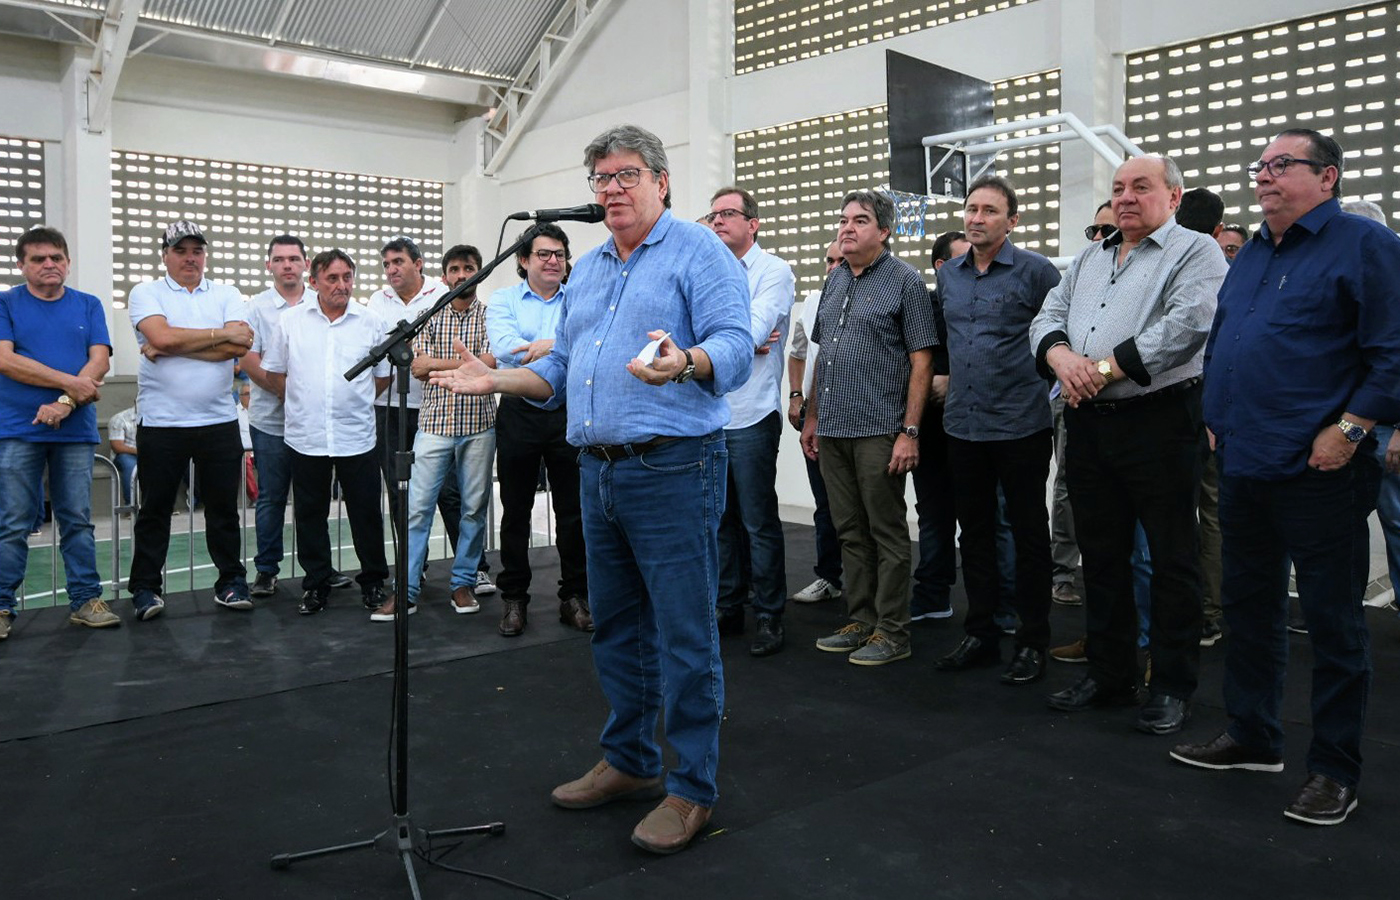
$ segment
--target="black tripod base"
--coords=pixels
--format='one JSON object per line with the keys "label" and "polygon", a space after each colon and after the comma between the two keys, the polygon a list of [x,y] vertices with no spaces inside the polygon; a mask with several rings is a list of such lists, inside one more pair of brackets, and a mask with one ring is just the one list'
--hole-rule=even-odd
{"label": "black tripod base", "polygon": [[504,833],[505,825],[501,822],[434,830],[427,830],[414,826],[409,816],[395,816],[390,827],[369,839],[294,853],[275,854],[269,862],[273,870],[284,870],[299,861],[362,849],[371,849],[398,855],[402,860],[414,899],[422,900],[413,863],[414,855],[425,857],[432,850],[434,839],[476,834],[500,835]]}

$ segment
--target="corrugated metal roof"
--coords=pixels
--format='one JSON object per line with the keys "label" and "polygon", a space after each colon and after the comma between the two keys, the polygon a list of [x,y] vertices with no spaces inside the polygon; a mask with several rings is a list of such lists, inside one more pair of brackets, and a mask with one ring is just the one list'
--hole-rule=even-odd
{"label": "corrugated metal roof", "polygon": [[513,0],[509,3],[489,0],[147,0],[141,18],[150,23],[169,22],[187,27],[268,41],[272,45],[289,45],[335,52],[364,59],[414,65],[434,70],[514,78],[565,0]]}

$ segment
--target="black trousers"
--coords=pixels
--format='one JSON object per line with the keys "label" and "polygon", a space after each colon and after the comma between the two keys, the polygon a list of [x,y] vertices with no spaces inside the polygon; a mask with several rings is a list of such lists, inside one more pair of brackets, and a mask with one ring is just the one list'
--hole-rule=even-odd
{"label": "black trousers", "polygon": [[1201,410],[1200,382],[1183,389],[1173,386],[1128,403],[1070,408],[1065,410],[1067,482],[1084,575],[1089,674],[1112,690],[1138,682],[1137,621],[1130,564],[1136,521],[1140,521],[1147,537],[1152,565],[1150,635],[1153,692],[1188,700],[1196,689],[1203,613],[1196,508],[1206,446]]}
{"label": "black trousers", "polygon": [[961,552],[969,606],[964,626],[967,634],[992,644],[999,642],[1001,630],[994,620],[1001,590],[996,541],[998,514],[997,484],[1001,485],[1015,547],[1015,608],[1021,620],[1015,638],[1016,646],[1044,651],[1049,646],[1052,576],[1046,487],[1053,448],[1053,429],[1045,429],[1026,437],[1009,440],[970,441],[948,436],[948,456],[953,475],[953,490],[961,533]]}
{"label": "black trousers", "polygon": [[[399,491],[393,468],[393,455],[398,452],[398,424],[400,413],[396,405],[397,396],[390,396],[390,407],[375,406],[376,438],[375,457],[382,471],[384,483],[387,489],[391,521],[397,525]],[[451,546],[455,552],[458,539],[461,514],[460,492],[455,478],[445,478],[439,494],[438,505]],[[412,450],[418,429],[419,409],[408,408],[407,413],[406,448]]]}
{"label": "black trousers", "polygon": [[517,397],[502,396],[496,418],[497,476],[501,496],[500,551],[502,570],[496,582],[504,600],[528,602],[532,575],[529,558],[531,523],[540,466],[543,461],[551,491],[561,572],[558,594],[560,599],[575,595],[587,598],[588,590],[580,499],[578,450],[565,441],[567,414],[564,408],[546,412]]}
{"label": "black trousers", "polygon": [[384,547],[383,521],[380,510],[379,474],[376,451],[345,457],[306,456],[289,447],[298,560],[304,571],[303,590],[323,588],[334,572],[328,528],[332,483],[338,480],[361,570],[356,579],[361,586],[382,584],[389,576]]}
{"label": "black trousers", "polygon": [[215,584],[216,591],[231,583],[245,582],[246,571],[241,558],[240,524],[238,517],[238,492],[242,485],[242,445],[237,420],[213,425],[188,427],[157,427],[138,425],[137,441],[138,479],[142,500],[133,529],[134,540],[133,555],[128,582],[128,591],[150,590],[158,593],[163,589],[161,571],[166,562],[175,497],[192,461],[195,468],[195,484],[190,486],[204,503],[207,551],[219,574]]}

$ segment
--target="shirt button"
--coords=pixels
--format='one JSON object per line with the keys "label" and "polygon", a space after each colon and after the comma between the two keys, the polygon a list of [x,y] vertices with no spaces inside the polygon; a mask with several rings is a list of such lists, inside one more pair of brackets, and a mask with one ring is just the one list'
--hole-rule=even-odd
{"label": "shirt button", "polygon": [[598,341],[595,341],[595,346],[599,346],[601,345],[601,341],[600,340],[596,340]]}
{"label": "shirt button", "polygon": [[629,274],[627,270],[623,270],[621,274],[624,278],[625,277]]}
{"label": "shirt button", "polygon": [[616,308],[615,305],[609,307],[609,311],[615,311]]}
{"label": "shirt button", "polygon": [[588,386],[591,386],[592,382],[591,379],[587,379],[584,383]]}
{"label": "shirt button", "polygon": [[1090,330],[1092,332],[1096,330],[1096,328],[1095,327],[1091,327]]}

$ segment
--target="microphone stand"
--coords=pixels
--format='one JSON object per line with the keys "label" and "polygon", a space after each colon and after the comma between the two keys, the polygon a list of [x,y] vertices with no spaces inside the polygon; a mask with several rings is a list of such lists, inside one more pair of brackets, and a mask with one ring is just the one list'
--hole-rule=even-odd
{"label": "microphone stand", "polygon": [[448,292],[412,323],[402,320],[368,354],[344,374],[349,381],[387,357],[395,367],[399,415],[398,420],[399,449],[394,458],[393,473],[399,488],[396,504],[395,541],[395,564],[398,580],[394,617],[393,725],[395,769],[391,784],[394,811],[390,826],[371,838],[302,852],[276,854],[269,860],[273,870],[284,870],[294,862],[358,849],[374,849],[400,856],[414,900],[422,900],[412,859],[415,855],[429,862],[434,839],[481,833],[500,835],[506,830],[503,822],[430,830],[414,826],[408,809],[408,617],[407,613],[408,543],[408,494],[414,455],[407,445],[407,404],[413,355],[412,342],[436,312],[483,281],[499,264],[515,255],[520,248],[528,246],[538,234],[539,222],[526,230],[519,240],[471,277]]}

